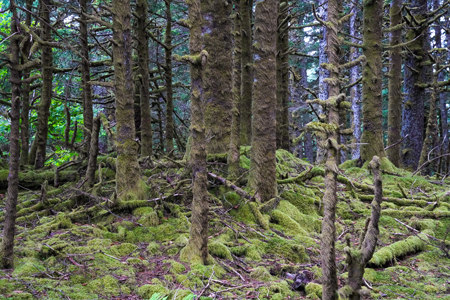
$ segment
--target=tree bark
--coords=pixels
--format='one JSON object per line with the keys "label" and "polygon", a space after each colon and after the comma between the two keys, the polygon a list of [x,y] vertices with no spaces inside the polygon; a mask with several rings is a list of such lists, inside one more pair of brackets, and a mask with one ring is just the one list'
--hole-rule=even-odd
{"label": "tree bark", "polygon": [[382,122],[383,121],[382,110],[382,76],[381,72],[382,68],[382,17],[383,13],[381,0],[364,1],[363,12],[364,23],[363,26],[363,53],[367,59],[363,69],[362,88],[362,104],[363,130],[361,138],[361,159],[364,161],[370,161],[374,156],[385,157]]}
{"label": "tree bark", "polygon": [[170,6],[171,4],[171,0],[165,0],[166,12],[166,26],[164,42],[165,46],[165,68],[166,94],[166,152],[172,156],[174,147],[173,143],[175,126],[174,127],[173,112],[174,108],[173,101],[172,73],[172,15]]}
{"label": "tree bark", "polygon": [[[30,124],[29,122],[30,100],[30,94],[31,90],[30,83],[23,83],[22,88],[22,108],[21,115],[20,136],[21,140],[20,163],[22,165],[30,165],[29,154],[29,143],[30,137],[29,128]],[[31,13],[26,14],[25,24],[29,27],[31,26],[31,18],[32,0],[26,0],[26,8]],[[24,55],[28,56],[32,45],[30,38],[28,38],[23,47],[22,51]],[[24,81],[30,77],[30,71],[26,70],[24,73],[23,77]],[[21,56],[22,64],[26,60]]]}
{"label": "tree bark", "polygon": [[99,151],[99,138],[100,124],[101,124],[99,115],[94,119],[91,137],[91,143],[89,155],[89,159],[86,173],[87,181],[86,186],[90,188],[94,186],[95,180],[95,172],[97,168],[97,158]]}
{"label": "tree bark", "polygon": [[241,145],[250,145],[252,137],[252,112],[253,90],[253,65],[252,42],[252,22],[253,0],[240,0],[242,26],[241,37],[242,60],[241,65],[242,86],[241,87],[241,120],[240,124],[241,132]]}
{"label": "tree bark", "polygon": [[208,225],[209,220],[208,215],[209,211],[207,187],[208,182],[207,177],[206,152],[205,131],[203,99],[203,71],[207,62],[208,54],[205,50],[202,50],[202,29],[200,20],[202,20],[201,5],[200,0],[192,0],[188,2],[189,9],[188,18],[191,22],[190,31],[190,40],[189,45],[190,55],[184,59],[190,61],[191,95],[191,125],[190,130],[192,139],[189,166],[192,168],[193,182],[193,196],[191,222],[190,235],[188,243],[182,250],[179,259],[193,263],[207,264],[209,260],[208,249]]}
{"label": "tree bark", "polygon": [[276,58],[277,24],[278,0],[264,0],[256,3],[255,16],[255,55],[254,104],[252,107],[252,129],[251,162],[249,179],[249,183],[256,193],[256,198],[262,202],[266,202],[272,198],[277,196],[276,171],[276,160],[275,156],[276,148],[276,107],[277,103],[276,94]]}
{"label": "tree bark", "polygon": [[234,39],[233,78],[233,88],[232,92],[233,96],[233,100],[232,121],[230,139],[230,147],[228,157],[228,178],[233,181],[239,177],[240,149],[240,122],[241,116],[240,112],[241,100],[241,19],[240,0],[234,0],[234,26],[233,35]]}
{"label": "tree bark", "polygon": [[139,172],[139,166],[137,158],[137,144],[135,140],[134,108],[133,91],[132,58],[131,11],[130,1],[113,0],[112,4],[113,18],[113,51],[114,63],[113,61],[115,80],[114,80],[116,108],[115,114],[116,120],[116,147],[117,151],[116,170],[116,186],[117,198],[120,202],[132,199],[142,199],[144,196],[144,187]]}
{"label": "tree bark", "polygon": [[[406,55],[404,73],[404,93],[406,94],[403,107],[402,126],[402,136],[408,135],[403,144],[403,166],[412,169],[416,169],[418,165],[423,144],[424,134],[424,100],[426,97],[426,90],[420,83],[429,83],[429,68],[424,65],[428,58],[425,48],[427,39],[426,41],[427,26],[424,24],[418,25],[414,23],[414,20],[410,20],[415,25],[410,27],[406,35],[406,42],[411,42],[407,45],[409,50]],[[427,7],[427,0],[413,0],[410,4],[412,14],[416,20],[420,21],[424,20]]]}
{"label": "tree bark", "polygon": [[290,144],[289,133],[289,114],[288,110],[289,104],[289,80],[288,76],[289,64],[289,46],[288,21],[290,17],[288,13],[288,0],[280,0],[279,6],[280,12],[278,18],[277,43],[277,124],[276,122],[277,130],[276,138],[277,140],[277,149],[284,149],[289,151]]}
{"label": "tree bark", "polygon": [[[137,44],[138,52],[138,61],[139,69],[138,67],[140,86],[140,97],[141,131],[141,155],[151,157],[153,153],[152,149],[153,145],[153,135],[151,123],[151,111],[149,89],[149,78],[148,55],[149,55],[148,38],[146,30],[148,5],[146,0],[138,0],[136,4],[136,11],[138,15],[137,24],[138,28],[137,32],[138,46]],[[169,88],[168,82],[167,87]]]}
{"label": "tree bark", "polygon": [[81,76],[83,89],[82,93],[83,109],[83,116],[84,128],[83,133],[84,141],[84,151],[87,157],[89,157],[90,148],[91,144],[91,134],[93,127],[93,114],[92,91],[91,85],[87,83],[90,81],[90,63],[88,33],[88,20],[86,15],[83,14],[88,14],[88,7],[87,0],[79,0],[80,4],[81,12],[80,19],[80,44],[81,48],[80,52],[82,57],[81,58],[81,68],[82,72]]}
{"label": "tree bark", "polygon": [[[401,162],[401,157],[400,153],[401,149],[401,143],[398,143],[401,139],[401,133],[402,93],[401,85],[402,83],[402,64],[401,47],[397,47],[390,50],[390,61],[389,84],[388,125],[388,146],[397,143],[399,144],[393,146],[386,151],[387,156],[392,163],[397,167],[399,167]],[[402,18],[401,9],[402,11],[402,0],[394,0],[391,2],[390,15],[390,28],[401,24]],[[401,29],[391,32],[390,45],[393,46],[397,45],[402,42],[401,35]]]}
{"label": "tree bark", "polygon": [[204,116],[205,120],[205,132],[207,139],[206,146],[206,150],[208,154],[224,153],[228,152],[230,141],[230,131],[232,118],[231,114],[233,101],[230,91],[232,90],[232,37],[231,32],[232,26],[230,17],[232,6],[228,2],[220,0],[202,0],[203,30],[204,30],[203,39],[205,50],[209,53],[208,64],[205,69],[204,86],[204,100],[206,104]]}
{"label": "tree bark", "polygon": [[[52,48],[47,45],[42,45],[42,53],[41,57],[42,65],[42,86],[40,103],[38,109],[38,122],[36,136],[36,158],[34,163],[36,170],[44,167],[46,155],[46,147],[48,135],[48,121],[50,112],[49,112],[52,96],[53,63]],[[52,6],[49,0],[42,0],[40,8],[40,12],[42,33],[42,40],[49,42],[51,41],[50,14]]]}
{"label": "tree bark", "polygon": [[[5,202],[5,216],[2,240],[0,246],[0,269],[9,269],[14,267],[14,244],[15,234],[16,210],[18,196],[19,174],[19,162],[20,148],[19,144],[20,118],[20,97],[21,91],[20,80],[21,80],[18,68],[20,61],[20,48],[19,50],[20,35],[18,34],[10,38],[9,52],[11,56],[10,65],[11,99],[10,120],[11,120],[9,138],[9,168],[8,183],[7,198]],[[15,0],[10,1],[12,14],[11,29],[11,33],[18,33],[19,21],[17,14]]]}

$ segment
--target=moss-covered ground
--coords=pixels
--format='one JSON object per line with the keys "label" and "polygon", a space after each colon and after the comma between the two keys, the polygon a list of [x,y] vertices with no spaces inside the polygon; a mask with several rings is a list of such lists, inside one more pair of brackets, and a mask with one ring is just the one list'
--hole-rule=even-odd
{"label": "moss-covered ground", "polygon": [[[102,185],[89,190],[80,187],[80,182],[66,184],[57,188],[48,187],[46,197],[42,199],[40,190],[21,192],[19,201],[15,269],[0,271],[0,299],[150,299],[156,292],[172,299],[182,299],[193,294],[203,299],[321,299],[320,237],[324,188],[322,166],[312,166],[281,149],[277,154],[277,169],[279,197],[259,206],[216,182],[210,184],[210,208],[209,249],[215,264],[206,266],[180,261],[178,255],[189,239],[191,191],[189,177],[181,167],[147,170],[142,177],[147,184],[147,198],[123,202],[117,207],[110,206],[114,183],[104,180]],[[445,241],[450,224],[450,210],[449,181],[412,175],[404,170],[397,169],[385,160],[383,177],[384,197],[379,239],[376,252],[365,272],[365,299],[450,299],[450,261]],[[340,166],[338,195],[336,247],[339,282],[343,287],[347,276],[343,249],[347,246],[345,237],[350,235],[350,244],[355,246],[368,216],[373,195],[371,174],[365,167],[357,168],[355,163],[350,161]],[[311,281],[303,292],[291,290],[291,280],[286,279],[285,273],[303,272]],[[245,177],[249,167],[248,149],[243,147],[241,151],[242,178],[235,184],[252,194],[245,186]],[[211,164],[211,171],[226,178],[216,164]],[[0,227],[2,226],[4,202],[0,203]],[[289,183],[285,179],[300,178]],[[310,178],[310,171],[318,176]]]}

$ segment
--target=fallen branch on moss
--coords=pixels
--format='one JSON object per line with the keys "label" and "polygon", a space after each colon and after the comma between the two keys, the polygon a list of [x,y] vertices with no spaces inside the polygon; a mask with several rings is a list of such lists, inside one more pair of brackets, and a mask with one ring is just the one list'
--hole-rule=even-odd
{"label": "fallen branch on moss", "polygon": [[417,234],[424,234],[429,238],[437,241],[441,242],[440,240],[430,235],[423,233],[420,232],[419,230],[415,229],[404,223],[395,218],[394,219],[395,221],[404,226],[408,229],[412,231]]}
{"label": "fallen branch on moss", "polygon": [[238,187],[231,182],[226,179],[212,173],[208,173],[208,176],[217,180],[222,184],[234,190],[238,195],[242,197],[250,200],[254,200],[254,197],[252,196],[242,189]]}

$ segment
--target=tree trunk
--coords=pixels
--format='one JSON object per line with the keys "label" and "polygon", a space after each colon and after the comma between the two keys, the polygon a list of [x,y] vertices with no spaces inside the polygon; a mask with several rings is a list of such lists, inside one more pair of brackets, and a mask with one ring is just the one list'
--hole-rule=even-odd
{"label": "tree trunk", "polygon": [[[20,132],[21,143],[20,162],[21,165],[30,165],[29,154],[29,143],[30,137],[29,128],[30,124],[29,122],[30,100],[30,94],[31,90],[30,83],[23,83],[22,90],[23,99],[22,100],[22,104]],[[26,8],[31,13],[26,14],[25,24],[29,27],[31,26],[31,18],[32,0],[26,0]],[[22,53],[28,56],[32,45],[32,43],[29,36],[23,47]],[[24,81],[30,77],[30,71],[26,70],[24,73],[23,77]],[[23,63],[25,62],[25,58],[21,58]]]}
{"label": "tree trunk", "polygon": [[207,62],[208,54],[205,50],[202,50],[202,28],[201,23],[202,17],[200,0],[192,0],[188,2],[189,12],[188,18],[191,22],[189,47],[190,55],[186,58],[190,63],[191,93],[191,125],[190,130],[192,139],[189,164],[192,169],[193,177],[193,196],[190,235],[188,243],[181,251],[180,259],[188,262],[205,264],[209,262],[208,247],[208,224],[209,220],[208,215],[209,211],[207,185],[206,145],[205,138],[205,126],[203,113],[204,109],[203,104],[203,70]]}
{"label": "tree trunk", "polygon": [[138,28],[137,33],[138,63],[139,67],[138,69],[140,80],[140,95],[141,141],[141,155],[151,157],[153,153],[152,149],[153,143],[152,139],[153,137],[151,122],[151,111],[149,89],[149,79],[148,54],[149,50],[148,43],[148,38],[146,30],[148,5],[146,0],[139,0],[136,4],[136,11],[138,15],[137,22],[137,26]]}
{"label": "tree trunk", "polygon": [[[400,167],[401,159],[400,153],[402,144],[397,142],[401,141],[401,133],[402,93],[401,85],[402,83],[402,64],[401,47],[397,47],[390,50],[390,61],[389,84],[388,126],[388,146],[392,145],[396,143],[398,144],[387,149],[386,153],[388,158],[396,167]],[[402,0],[394,0],[391,2],[390,15],[390,28],[401,24],[402,18],[401,9],[402,11]],[[402,41],[401,36],[401,29],[392,31],[391,35],[390,44],[392,46],[399,45]]]}
{"label": "tree trunk", "polygon": [[230,92],[232,89],[232,37],[231,32],[232,26],[230,17],[232,10],[232,5],[225,1],[219,0],[202,0],[203,29],[205,32],[203,36],[203,41],[205,46],[205,50],[209,53],[208,64],[205,70],[204,85],[204,100],[206,104],[205,112],[206,146],[207,153],[211,154],[228,152],[230,141],[230,133],[232,117],[231,115],[233,100]]}
{"label": "tree trunk", "polygon": [[86,186],[90,188],[94,186],[95,180],[95,172],[97,168],[97,158],[99,151],[99,138],[100,124],[101,124],[100,120],[100,116],[98,116],[94,119],[91,137],[91,142],[89,155],[89,159],[86,173],[87,181]]}
{"label": "tree trunk", "polygon": [[362,88],[362,104],[363,130],[361,138],[361,159],[364,161],[370,161],[374,156],[385,157],[382,122],[383,121],[382,110],[382,29],[382,17],[383,13],[381,0],[364,1],[363,12],[364,23],[363,26],[363,53],[367,59],[363,69]]}
{"label": "tree trunk", "polygon": [[379,230],[379,225],[378,225],[381,214],[382,192],[382,181],[380,171],[381,160],[375,156],[369,165],[373,173],[375,190],[375,197],[371,204],[372,208],[371,216],[367,223],[365,231],[355,249],[345,248],[346,256],[346,261],[348,265],[348,284],[351,288],[351,291],[347,299],[354,300],[360,300],[361,297],[360,292],[363,281],[364,270],[366,265],[372,257],[378,240]]}
{"label": "tree trunk", "polygon": [[249,184],[256,191],[256,196],[261,202],[265,202],[277,196],[276,169],[276,160],[275,156],[276,148],[276,59],[277,23],[278,0],[264,0],[256,3],[255,16],[255,57],[254,104],[252,107],[252,129],[251,162],[249,180]]}
{"label": "tree trunk", "polygon": [[339,148],[336,147],[339,136],[338,132],[340,127],[340,122],[339,103],[346,97],[340,91],[339,76],[340,54],[340,47],[338,33],[340,30],[340,25],[338,20],[341,6],[340,0],[328,0],[328,7],[326,37],[326,52],[328,60],[328,68],[329,76],[327,80],[328,96],[326,109],[328,109],[328,126],[332,125],[335,129],[328,132],[324,139],[324,146],[327,146],[325,170],[325,184],[326,190],[323,198],[324,208],[322,227],[321,250],[321,254],[323,281],[323,294],[322,299],[327,300],[336,300],[338,287],[336,271],[336,257],[335,250],[336,230],[335,226],[337,197],[336,193],[337,189],[337,176],[336,172],[339,155]]}
{"label": "tree trunk", "polygon": [[88,14],[87,0],[79,0],[82,13],[80,17],[80,44],[81,48],[80,52],[82,57],[81,60],[81,68],[82,72],[81,76],[83,89],[82,93],[83,109],[83,116],[84,128],[83,132],[84,140],[84,151],[88,158],[91,144],[91,134],[93,127],[93,113],[92,92],[91,85],[87,83],[90,81],[90,63],[88,33],[88,23],[87,16],[82,14]]}
{"label": "tree trunk", "polygon": [[112,4],[113,18],[113,43],[114,71],[115,79],[114,83],[115,91],[116,110],[115,114],[116,120],[116,147],[117,151],[116,172],[116,186],[117,198],[119,201],[133,199],[142,199],[144,196],[144,184],[140,177],[137,156],[137,144],[135,140],[134,108],[133,91],[132,58],[131,11],[130,1],[113,0]]}
{"label": "tree trunk", "polygon": [[[37,170],[44,166],[46,155],[46,147],[48,135],[48,121],[50,112],[49,112],[52,96],[53,63],[52,48],[46,45],[42,45],[42,53],[41,57],[42,65],[42,87],[40,103],[38,109],[38,120],[36,136],[36,159],[34,163]],[[40,10],[42,33],[42,40],[50,42],[51,40],[50,15],[51,7],[50,0],[42,0]]]}
{"label": "tree trunk", "polygon": [[241,19],[240,0],[234,0],[234,34],[234,57],[233,62],[234,66],[233,71],[233,99],[232,122],[230,138],[230,148],[228,156],[228,178],[231,180],[236,180],[239,176],[240,150],[240,120],[241,116],[240,112],[241,98]]}
{"label": "tree trunk", "polygon": [[289,38],[288,25],[290,17],[288,13],[288,0],[280,0],[280,12],[278,17],[277,44],[277,122],[276,120],[277,132],[276,136],[277,144],[277,149],[282,149],[289,150],[290,145],[289,134],[289,114],[288,110],[289,100],[289,80],[288,76],[289,64]]}
{"label": "tree trunk", "polygon": [[[11,122],[10,125],[9,142],[9,170],[8,183],[7,198],[5,202],[5,216],[2,240],[0,246],[0,269],[11,269],[14,265],[14,244],[15,234],[16,210],[18,194],[19,176],[19,163],[20,147],[19,143],[20,119],[20,97],[21,91],[20,80],[21,80],[18,68],[20,61],[20,54],[19,43],[21,38],[18,34],[11,37],[9,49],[10,57],[10,78],[12,94],[11,95],[11,108],[9,113]],[[11,33],[19,33],[17,29],[19,21],[17,14],[15,0],[10,1],[12,14],[11,29]]]}
{"label": "tree trunk", "polygon": [[[328,91],[328,84],[325,79],[329,77],[329,71],[322,66],[328,62],[328,57],[326,49],[327,47],[327,29],[325,26],[321,26],[320,30],[320,34],[321,38],[319,42],[319,99],[323,101],[327,100],[329,96]],[[326,136],[319,132],[316,132],[317,147],[316,160],[317,163],[324,163],[326,159],[327,146],[323,144]],[[328,0],[319,0],[318,16],[325,21],[327,20]],[[322,109],[318,106],[319,113],[323,113]]]}
{"label": "tree trunk", "polygon": [[[359,84],[352,87],[350,91],[350,95],[352,103],[352,120],[353,136],[352,143],[356,145],[352,149],[352,159],[358,159],[360,156],[360,151],[361,129],[361,108],[360,103],[361,101],[360,86]],[[351,12],[353,15],[350,19],[350,35],[353,37],[351,41],[353,43],[358,43],[357,37],[358,33],[358,26],[357,21],[358,7],[353,1],[352,4]],[[360,69],[360,65],[354,65],[350,70],[350,79],[351,83],[356,82],[359,77]],[[355,47],[350,48],[350,61],[357,59],[359,55],[358,49]]]}
{"label": "tree trunk", "polygon": [[[403,144],[403,166],[412,169],[416,169],[418,165],[423,144],[424,130],[424,100],[426,97],[426,89],[419,83],[429,83],[429,69],[423,65],[429,59],[425,50],[426,42],[427,26],[424,24],[419,25],[414,23],[414,19],[410,21],[415,25],[411,26],[406,35],[406,42],[412,42],[407,45],[409,50],[406,55],[404,73],[404,93],[406,94],[403,107],[402,126],[402,136],[408,135]],[[414,0],[410,3],[412,16],[418,21],[423,21],[427,8],[427,0]]]}
{"label": "tree trunk", "polygon": [[173,112],[174,108],[173,101],[172,73],[172,15],[170,6],[171,4],[171,0],[165,0],[166,12],[166,26],[164,42],[165,46],[165,67],[166,95],[166,152],[172,156],[174,147],[173,143],[175,126],[174,127]]}
{"label": "tree trunk", "polygon": [[241,69],[242,83],[241,90],[241,120],[240,124],[241,132],[241,145],[250,145],[252,137],[252,112],[253,90],[253,65],[252,42],[252,22],[253,0],[240,0],[242,26],[241,37],[241,47],[242,51],[241,58],[242,56]]}

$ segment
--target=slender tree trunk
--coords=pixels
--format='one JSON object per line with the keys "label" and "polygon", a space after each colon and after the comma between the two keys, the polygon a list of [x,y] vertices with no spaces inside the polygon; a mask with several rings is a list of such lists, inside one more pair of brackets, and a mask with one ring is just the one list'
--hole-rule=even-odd
{"label": "slender tree trunk", "polygon": [[116,147],[117,151],[116,174],[116,189],[118,200],[141,199],[144,197],[144,185],[140,177],[137,156],[137,144],[135,140],[134,107],[133,93],[132,56],[131,11],[130,1],[113,0],[112,4],[113,18],[113,46],[115,86],[116,110],[115,114],[116,120]]}
{"label": "slender tree trunk", "polygon": [[88,14],[88,7],[87,0],[79,0],[82,13],[80,17],[80,33],[81,57],[82,83],[83,89],[82,93],[83,107],[83,116],[84,128],[83,132],[84,140],[84,151],[88,158],[89,154],[91,142],[91,134],[93,127],[93,114],[92,91],[91,86],[88,82],[90,81],[90,63],[88,33],[88,23],[87,16],[82,14]]}
{"label": "slender tree trunk", "polygon": [[335,226],[337,197],[336,193],[337,189],[337,176],[336,172],[339,155],[339,150],[336,146],[340,134],[338,134],[340,121],[339,104],[346,96],[340,93],[339,76],[340,54],[340,47],[338,33],[340,29],[338,18],[341,6],[340,0],[328,0],[328,6],[326,37],[326,52],[328,59],[328,68],[329,76],[327,80],[328,96],[327,104],[328,114],[328,126],[333,126],[336,130],[329,131],[324,138],[324,144],[327,148],[326,154],[325,173],[325,184],[326,190],[323,198],[324,208],[324,215],[322,225],[321,254],[323,281],[323,294],[322,299],[327,300],[336,300],[338,287],[336,271],[336,255],[335,250],[336,230]]}
{"label": "slender tree trunk", "polygon": [[[361,102],[360,85],[359,84],[352,87],[350,91],[350,95],[352,103],[352,120],[353,136],[352,143],[356,144],[352,150],[352,159],[358,159],[360,156],[360,145],[359,145],[361,138],[361,109],[360,102]],[[352,3],[351,13],[354,15],[350,19],[350,35],[354,38],[352,38],[351,42],[358,43],[358,40],[356,38],[358,34],[358,26],[357,21],[358,7],[353,1]],[[350,80],[352,83],[356,82],[359,77],[360,70],[360,66],[356,65],[350,69]],[[358,50],[355,46],[350,49],[350,61],[356,60],[359,55]]]}
{"label": "slender tree trunk", "polygon": [[382,0],[364,1],[363,14],[364,18],[363,31],[363,53],[367,59],[363,69],[362,105],[363,109],[362,118],[363,116],[363,130],[361,138],[361,159],[364,161],[370,161],[374,156],[385,157],[383,138],[382,117],[382,38]]}
{"label": "slender tree trunk", "polygon": [[[153,145],[152,137],[153,137],[151,122],[151,111],[149,89],[149,79],[148,54],[149,50],[148,43],[148,38],[146,30],[148,5],[146,0],[138,0],[136,4],[136,11],[138,15],[137,24],[138,28],[137,32],[138,44],[138,63],[139,67],[138,69],[140,80],[140,115],[141,121],[141,155],[151,157],[153,153],[152,149]],[[166,88],[169,88],[168,84]]]}
{"label": "slender tree trunk", "polygon": [[[390,58],[389,89],[388,136],[388,146],[397,143],[398,144],[388,149],[386,153],[388,158],[396,167],[400,167],[401,159],[400,153],[402,144],[398,143],[401,139],[401,133],[402,93],[402,64],[401,47],[397,47],[390,50]],[[402,0],[394,0],[391,2],[390,15],[390,27],[398,26],[402,21],[402,16],[401,12],[402,8]],[[392,31],[391,35],[390,44],[392,46],[399,45],[402,41],[401,36],[401,29]]]}
{"label": "slender tree trunk", "polygon": [[174,144],[173,146],[174,135],[175,125],[174,127],[173,112],[174,108],[173,101],[172,73],[172,15],[170,6],[171,4],[171,0],[165,0],[166,12],[166,26],[164,43],[165,45],[165,67],[166,95],[166,150],[169,155],[172,155]]}
{"label": "slender tree trunk", "polygon": [[[14,246],[15,232],[16,210],[18,194],[19,176],[19,163],[20,147],[19,143],[20,119],[20,100],[21,88],[20,84],[21,78],[18,68],[20,61],[20,51],[19,49],[20,35],[11,36],[9,49],[10,57],[10,78],[12,94],[11,95],[11,108],[9,113],[11,122],[10,124],[9,143],[9,168],[8,183],[7,198],[5,202],[5,217],[3,229],[3,235],[0,247],[0,269],[9,269],[14,267]],[[11,29],[11,33],[20,33],[17,31],[19,20],[16,10],[15,1],[10,0],[12,14]]]}
{"label": "slender tree trunk", "polygon": [[[415,26],[410,26],[406,36],[406,42],[411,42],[408,46],[409,50],[406,55],[404,73],[404,93],[406,94],[403,107],[402,126],[402,136],[408,135],[403,144],[403,166],[412,169],[416,169],[418,165],[423,144],[424,134],[424,100],[426,97],[426,89],[419,83],[429,83],[429,68],[424,66],[424,62],[429,59],[425,50],[427,29],[425,24],[416,24],[411,20]],[[410,4],[412,14],[417,21],[422,21],[427,10],[427,0],[412,0]]]}
{"label": "slender tree trunk", "polygon": [[276,160],[275,156],[276,148],[276,59],[277,23],[278,0],[264,0],[256,3],[255,16],[255,56],[254,104],[252,107],[252,130],[251,161],[249,183],[252,188],[256,191],[256,196],[261,202],[265,202],[277,196],[276,171]]}
{"label": "slender tree trunk", "polygon": [[234,0],[234,32],[234,51],[233,66],[234,64],[233,73],[233,99],[232,122],[230,138],[230,148],[228,156],[228,176],[230,180],[236,180],[239,176],[240,148],[240,120],[241,116],[240,112],[241,100],[241,19],[240,0]]}
{"label": "slender tree trunk", "polygon": [[231,31],[232,27],[231,20],[232,5],[226,1],[218,0],[202,0],[203,29],[205,32],[203,39],[206,51],[210,54],[205,72],[204,83],[204,94],[206,106],[204,115],[205,119],[206,139],[207,137],[206,147],[207,153],[224,153],[228,152],[230,141],[230,133],[232,117],[231,114],[233,101],[231,92],[232,88],[232,38]]}
{"label": "slender tree trunk", "polygon": [[189,12],[188,18],[191,22],[189,47],[190,55],[184,58],[190,62],[191,94],[191,136],[192,140],[189,165],[192,169],[193,175],[193,196],[190,235],[188,243],[182,250],[180,254],[180,259],[188,262],[207,264],[209,261],[208,248],[208,224],[209,220],[208,215],[209,211],[207,187],[207,176],[206,153],[204,113],[203,88],[203,70],[207,62],[208,54],[205,50],[202,50],[202,30],[201,23],[202,17],[200,0],[192,0],[188,2]]}
{"label": "slender tree trunk", "polygon": [[100,124],[101,124],[99,115],[94,119],[91,137],[91,143],[89,155],[89,159],[86,173],[87,181],[86,186],[90,188],[94,186],[95,180],[95,172],[97,168],[97,158],[99,151],[99,138]]}
{"label": "slender tree trunk", "polygon": [[[321,38],[319,42],[319,99],[323,101],[327,100],[329,96],[328,85],[326,80],[329,76],[329,71],[322,66],[328,62],[328,57],[326,49],[327,47],[327,29],[325,26],[321,26],[320,30],[320,34]],[[327,147],[324,143],[326,136],[319,132],[316,132],[317,147],[316,160],[317,163],[324,163],[326,159],[327,154]],[[325,21],[327,20],[328,8],[328,0],[319,0],[318,14],[321,19]],[[322,108],[318,107],[319,113],[323,113]]]}
{"label": "slender tree trunk", "polygon": [[[31,90],[30,83],[24,83],[22,87],[22,96],[23,94],[22,104],[20,132],[21,143],[20,164],[23,165],[30,165],[29,154],[29,143],[30,137],[29,128],[30,124],[29,122],[30,100],[30,94]],[[26,14],[25,24],[29,27],[31,26],[31,18],[32,0],[26,0],[26,8],[31,13]],[[28,57],[32,44],[29,36],[27,40],[24,45],[22,52]],[[30,77],[30,71],[26,70],[24,73],[23,77],[24,81]],[[22,58],[22,63],[24,63],[26,59]]]}
{"label": "slender tree trunk", "polygon": [[288,76],[289,62],[289,42],[288,25],[290,17],[288,13],[288,0],[280,0],[280,12],[278,18],[277,43],[277,124],[277,132],[276,136],[277,142],[277,148],[282,149],[289,150],[290,145],[289,134],[289,114],[288,110],[289,100],[289,80]]}
{"label": "slender tree trunk", "polygon": [[241,65],[242,86],[241,89],[241,120],[240,124],[241,132],[241,145],[250,145],[252,137],[252,116],[253,82],[253,65],[252,42],[252,18],[253,0],[240,0],[242,26],[241,37],[242,60]]}
{"label": "slender tree trunk", "polygon": [[[46,45],[43,45],[41,58],[42,64],[42,87],[40,103],[38,109],[38,121],[36,137],[36,159],[34,163],[37,170],[44,166],[46,155],[46,147],[48,135],[48,121],[50,112],[49,112],[52,96],[53,63],[52,48]],[[51,41],[50,14],[52,5],[51,5],[50,0],[42,0],[40,8],[42,35],[43,41]]]}

